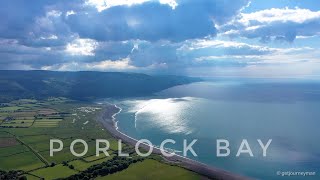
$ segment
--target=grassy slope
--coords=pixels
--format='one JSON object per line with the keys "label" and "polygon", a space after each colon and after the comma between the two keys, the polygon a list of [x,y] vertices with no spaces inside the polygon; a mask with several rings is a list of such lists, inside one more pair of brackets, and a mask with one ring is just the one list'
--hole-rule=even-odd
{"label": "grassy slope", "polygon": [[[173,86],[184,84],[200,80],[186,77],[170,76],[151,76],[142,74],[107,72],[63,72],[41,71],[4,71],[0,70],[0,102],[7,102],[14,99],[29,98],[38,98],[36,99],[51,97],[57,97],[61,96],[79,100],[90,100],[98,98],[115,97],[124,97],[143,96],[150,95],[154,93]],[[9,109],[15,109],[18,107],[12,107]]]}

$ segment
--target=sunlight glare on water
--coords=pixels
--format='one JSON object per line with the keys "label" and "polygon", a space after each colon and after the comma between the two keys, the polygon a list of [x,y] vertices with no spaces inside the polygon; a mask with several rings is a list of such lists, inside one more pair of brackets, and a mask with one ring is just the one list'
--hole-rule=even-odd
{"label": "sunlight glare on water", "polygon": [[135,128],[138,130],[148,129],[149,130],[156,129],[167,133],[174,134],[178,133],[181,134],[190,134],[194,131],[190,127],[190,119],[186,118],[186,112],[191,111],[192,107],[191,108],[189,101],[193,98],[187,97],[182,98],[174,98],[162,99],[142,100],[138,102],[130,111],[135,113]]}

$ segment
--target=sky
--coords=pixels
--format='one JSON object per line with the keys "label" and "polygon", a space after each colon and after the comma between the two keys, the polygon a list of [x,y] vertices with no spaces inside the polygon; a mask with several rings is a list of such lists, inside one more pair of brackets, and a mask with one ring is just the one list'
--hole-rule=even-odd
{"label": "sky", "polygon": [[320,78],[320,0],[314,0],[168,0],[34,0],[2,0],[0,8],[0,69],[7,70],[42,70],[65,71],[108,71],[135,72],[151,74],[169,74],[208,77],[264,77],[273,78],[291,77],[295,78],[302,77]]}

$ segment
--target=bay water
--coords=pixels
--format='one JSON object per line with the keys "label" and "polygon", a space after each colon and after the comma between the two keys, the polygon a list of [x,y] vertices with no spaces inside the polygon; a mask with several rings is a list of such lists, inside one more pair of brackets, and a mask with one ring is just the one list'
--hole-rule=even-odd
{"label": "bay water", "polygon": [[[120,131],[136,139],[148,139],[157,147],[165,139],[175,139],[175,144],[166,144],[167,149],[181,155],[183,150],[183,139],[190,143],[197,138],[197,142],[192,146],[198,156],[194,156],[189,152],[187,157],[209,165],[247,176],[259,179],[301,179],[301,176],[282,176],[283,172],[289,171],[294,172],[316,172],[316,176],[307,176],[306,179],[319,179],[320,169],[320,84],[316,81],[274,80],[257,79],[259,80],[220,80],[201,82],[178,86],[163,91],[152,96],[130,99],[108,99],[123,110],[116,117],[118,127]],[[226,157],[217,157],[217,139],[224,139],[229,141],[230,155]],[[247,140],[253,153],[253,157],[247,153],[241,154],[238,158],[236,154],[243,139]],[[258,141],[259,138],[265,145],[268,140],[273,139],[264,157]]]}

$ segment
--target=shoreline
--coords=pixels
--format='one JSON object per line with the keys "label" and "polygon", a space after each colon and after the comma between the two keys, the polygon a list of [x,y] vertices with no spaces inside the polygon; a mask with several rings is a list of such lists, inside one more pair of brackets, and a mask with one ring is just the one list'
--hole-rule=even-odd
{"label": "shoreline", "polygon": [[[250,178],[239,175],[226,171],[222,169],[216,168],[194,160],[181,156],[177,154],[171,157],[164,157],[161,152],[159,148],[153,146],[153,150],[152,153],[160,155],[166,160],[170,162],[179,164],[180,166],[189,170],[197,173],[206,177],[214,179],[233,180],[246,180]],[[131,137],[118,130],[118,128],[115,116],[120,113],[122,109],[114,104],[110,104],[110,106],[104,107],[103,112],[99,115],[97,119],[112,136],[117,139],[121,139],[125,143],[135,146],[138,140]],[[140,144],[140,148],[147,150],[150,149],[149,145],[144,144]]]}

